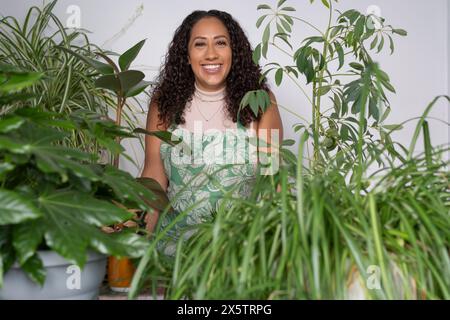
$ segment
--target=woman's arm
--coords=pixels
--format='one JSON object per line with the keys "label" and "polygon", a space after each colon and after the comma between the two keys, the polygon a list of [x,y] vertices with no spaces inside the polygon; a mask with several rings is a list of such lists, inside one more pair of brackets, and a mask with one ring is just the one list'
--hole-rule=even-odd
{"label": "woman's arm", "polygon": [[[164,191],[167,191],[168,179],[165,173],[163,163],[160,154],[160,150],[161,140],[155,136],[146,135],[145,140],[145,157],[144,168],[141,177],[145,177],[152,178],[160,184]],[[159,124],[159,119],[158,106],[156,102],[152,101],[150,104],[147,118],[146,131],[162,131],[166,130],[165,126]],[[159,217],[159,212],[154,209],[153,214],[147,213],[146,218],[147,228],[149,232],[153,232]]]}

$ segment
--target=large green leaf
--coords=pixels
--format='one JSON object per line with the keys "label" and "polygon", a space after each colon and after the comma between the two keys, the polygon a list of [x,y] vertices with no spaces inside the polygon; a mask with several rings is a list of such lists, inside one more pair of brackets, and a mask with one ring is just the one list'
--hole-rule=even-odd
{"label": "large green leaf", "polygon": [[16,252],[19,263],[22,265],[31,257],[33,256],[36,251],[37,247],[41,244],[45,230],[45,225],[42,218],[34,220],[25,223],[20,224],[13,227],[13,245]]}
{"label": "large green leaf", "polygon": [[59,214],[67,214],[72,218],[83,222],[83,223],[99,227],[121,222],[126,220],[132,218],[132,214],[123,209],[116,206],[109,202],[97,199],[90,195],[73,191],[62,191],[49,195],[41,195],[39,199],[40,206],[48,212],[55,212]]}
{"label": "large green leaf", "polygon": [[99,88],[107,89],[117,93],[121,90],[121,84],[119,79],[114,75],[105,75],[98,78],[95,82],[95,86]]}
{"label": "large green leaf", "polygon": [[128,70],[122,72],[118,74],[118,79],[119,79],[122,92],[123,95],[126,96],[128,92],[141,82],[145,77],[145,74],[140,71],[132,70]]}
{"label": "large green leaf", "polygon": [[139,53],[145,43],[146,39],[144,39],[129,49],[119,57],[119,65],[121,69],[121,71],[125,71],[128,70],[131,64],[135,59]]}
{"label": "large green leaf", "polygon": [[150,201],[155,200],[155,196],[151,191],[140,184],[128,173],[117,169],[112,166],[106,166],[104,173],[102,176],[102,182],[110,186],[113,190],[117,197],[125,201],[129,200],[136,203],[143,210],[147,210],[149,209],[148,205],[145,200],[149,200]]}
{"label": "large green leaf", "polygon": [[59,141],[66,135],[59,131],[48,128],[41,128],[36,126],[28,125],[20,129],[20,138],[4,136],[0,136],[0,150],[6,150],[12,153],[34,155],[36,160],[37,165],[40,170],[46,173],[58,173],[65,178],[68,170],[78,177],[84,177],[95,181],[99,178],[89,167],[81,163],[83,161],[88,162],[92,160],[92,155],[81,151],[53,144],[53,142]]}
{"label": "large green leaf", "polygon": [[32,85],[42,78],[43,74],[41,73],[36,73],[14,74],[8,74],[0,73],[0,92],[6,92],[17,91]]}
{"label": "large green leaf", "polygon": [[146,177],[141,177],[136,180],[155,195],[155,199],[154,200],[150,199],[146,199],[152,207],[160,211],[164,210],[169,203],[169,200],[165,191],[158,182],[154,179]]}
{"label": "large green leaf", "polygon": [[145,90],[148,86],[152,84],[152,82],[148,81],[140,81],[139,83],[134,86],[130,88],[126,94],[126,97],[133,97],[139,94]]}
{"label": "large green leaf", "polygon": [[4,189],[0,189],[0,225],[17,224],[21,223],[25,221],[39,218],[41,216],[41,212],[29,201],[20,195],[14,192]]}
{"label": "large green leaf", "polygon": [[46,270],[43,265],[42,261],[37,254],[36,252],[35,254],[28,259],[27,260],[24,264],[21,264],[21,267],[30,278],[35,282],[43,286],[45,282],[46,274]]}
{"label": "large green leaf", "polygon": [[40,206],[44,214],[46,227],[45,238],[47,245],[64,257],[83,268],[86,258],[86,251],[89,246],[92,246],[99,251],[106,254],[127,255],[128,249],[116,241],[109,235],[103,233],[98,227],[121,222],[131,218],[132,214],[110,203],[96,199],[85,194],[73,192],[58,192],[54,194],[40,197]]}
{"label": "large green leaf", "polygon": [[[142,257],[148,247],[149,242],[146,238],[135,233],[131,231],[124,231],[114,234],[104,234],[100,237],[91,239],[91,245],[99,251],[106,254],[110,254],[116,256],[136,258]],[[102,238],[104,238],[103,242],[99,242]]]}
{"label": "large green leaf", "polygon": [[25,121],[24,119],[16,116],[11,116],[13,117],[7,117],[0,120],[0,133],[6,133],[17,129],[20,128]]}

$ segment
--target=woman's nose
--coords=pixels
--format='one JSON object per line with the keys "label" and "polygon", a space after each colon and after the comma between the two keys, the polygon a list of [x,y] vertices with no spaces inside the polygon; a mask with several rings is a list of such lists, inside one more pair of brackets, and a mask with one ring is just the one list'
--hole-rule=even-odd
{"label": "woman's nose", "polygon": [[209,45],[207,46],[206,57],[208,59],[214,59],[218,57],[216,49],[215,49],[214,45]]}

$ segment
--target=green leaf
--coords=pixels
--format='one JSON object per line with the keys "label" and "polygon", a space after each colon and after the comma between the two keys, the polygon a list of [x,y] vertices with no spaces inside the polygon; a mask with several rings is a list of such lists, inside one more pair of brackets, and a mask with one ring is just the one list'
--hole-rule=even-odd
{"label": "green leaf", "polygon": [[136,58],[145,43],[146,39],[144,39],[135,45],[124,53],[119,57],[119,65],[121,69],[122,72],[128,70],[131,64]]}
{"label": "green leaf", "polygon": [[270,9],[272,8],[268,5],[266,4],[262,4],[257,6],[257,10]]}
{"label": "green leaf", "polygon": [[281,18],[280,21],[284,28],[290,33],[292,30],[290,24],[285,20]]}
{"label": "green leaf", "polygon": [[253,53],[252,57],[253,61],[256,64],[254,65],[258,65],[261,58],[261,44],[258,44],[254,50]]}
{"label": "green leaf", "polygon": [[41,212],[29,201],[20,195],[14,192],[3,189],[0,189],[0,225],[18,224],[22,222],[39,218],[41,216]]}
{"label": "green leaf", "polygon": [[[61,191],[48,195],[41,195],[39,199],[40,206],[48,212],[53,212],[64,213],[72,216],[72,218],[97,227],[118,223],[126,220],[132,218],[131,214],[123,209],[116,206],[109,202],[97,199],[90,195],[73,191]],[[111,176],[104,175],[103,178],[110,180],[112,180]]]}
{"label": "green leaf", "polygon": [[277,8],[279,8],[287,1],[285,0],[279,0],[277,6]]}
{"label": "green leaf", "polygon": [[377,49],[377,53],[381,52],[382,49],[384,45],[384,38],[385,37],[381,36],[381,39]]}
{"label": "green leaf", "polygon": [[375,98],[371,97],[369,100],[369,114],[373,116],[373,118],[377,121],[379,121],[380,117],[379,110],[377,103],[377,101]]}
{"label": "green leaf", "polygon": [[394,48],[395,48],[393,40],[391,36],[389,35],[388,35],[390,43],[390,46],[391,54],[395,53],[394,52]]}
{"label": "green leaf", "polygon": [[396,34],[399,34],[401,36],[407,36],[407,31],[406,31],[402,29],[392,29],[392,32]]}
{"label": "green leaf", "polygon": [[387,107],[382,116],[380,120],[380,122],[384,122],[386,120],[390,113],[391,109],[390,107]]}
{"label": "green leaf", "polygon": [[260,27],[262,23],[268,15],[264,15],[262,16],[257,20],[256,27],[258,28]]}
{"label": "green leaf", "polygon": [[317,94],[318,96],[322,96],[326,94],[331,90],[331,86],[330,85],[326,85],[326,86],[319,87],[317,90]]}
{"label": "green leaf", "polygon": [[140,81],[139,83],[134,86],[130,88],[126,94],[126,97],[133,97],[138,95],[143,92],[146,88],[152,84],[154,82],[146,81]]}
{"label": "green leaf", "polygon": [[111,74],[112,75],[106,75],[102,76],[95,81],[95,85],[96,87],[110,90],[116,93],[119,93],[121,89],[121,85],[120,81],[116,76]]}
{"label": "green leaf", "polygon": [[36,252],[35,254],[28,259],[26,261],[24,264],[21,264],[21,268],[31,279],[33,281],[43,286],[45,282],[46,276],[46,269],[44,268],[42,260],[40,258]]}
{"label": "green leaf", "polygon": [[387,130],[393,131],[397,131],[403,129],[403,126],[399,124],[394,124],[390,125],[383,125],[382,127],[386,129]]}
{"label": "green leaf", "polygon": [[378,37],[379,39],[378,34],[373,40],[370,45],[370,50],[373,50],[377,44],[378,42]]}
{"label": "green leaf", "polygon": [[35,254],[37,247],[41,244],[45,230],[45,225],[42,218],[23,223],[18,225],[13,228],[13,245],[17,255],[19,263],[22,265],[30,258]]}
{"label": "green leaf", "polygon": [[263,42],[262,51],[262,55],[266,60],[267,58],[268,46],[268,42]]}
{"label": "green leaf", "polygon": [[287,11],[292,12],[296,11],[296,9],[292,7],[285,7],[280,9],[282,10],[280,11]]}
{"label": "green leaf", "polygon": [[117,242],[111,237],[100,231],[99,227],[121,222],[126,220],[132,218],[132,214],[108,202],[96,199],[89,195],[81,193],[68,191],[61,191],[48,195],[42,195],[39,199],[40,207],[44,215],[46,229],[45,234],[45,239],[48,246],[70,261],[82,267],[86,261],[87,249],[90,245],[102,253],[114,255],[125,255],[129,252],[133,252],[134,248],[127,248]]}
{"label": "green leaf", "polygon": [[109,75],[114,73],[114,70],[112,66],[108,64],[89,58],[83,56],[83,55],[61,46],[59,46],[55,47],[66,52],[76,57],[84,62],[89,65],[100,73],[104,75]]}
{"label": "green leaf", "polygon": [[280,68],[276,71],[275,76],[275,81],[277,86],[279,86],[281,84],[283,76],[283,70],[284,69]]}
{"label": "green leaf", "polygon": [[146,201],[151,201],[155,199],[154,194],[149,190],[137,182],[131,175],[126,172],[120,170],[110,165],[107,165],[102,176],[102,182],[110,187],[113,191],[117,198],[124,202],[126,201],[133,202],[133,205],[137,206],[144,211],[149,209]]}
{"label": "green leaf", "polygon": [[158,138],[168,144],[172,146],[174,146],[182,142],[182,139],[168,131],[148,131],[144,129],[140,128],[137,128],[132,131],[135,133],[145,134],[147,135],[154,136]]}
{"label": "green leaf", "polygon": [[8,92],[17,91],[21,90],[32,85],[41,79],[44,73],[33,72],[35,73],[15,74],[0,74],[0,93]]}
{"label": "green leaf", "polygon": [[330,8],[330,4],[329,4],[328,0],[322,0],[322,3],[329,9]]}
{"label": "green leaf", "polygon": [[270,38],[270,24],[268,24],[265,28],[263,35],[262,41],[264,42],[262,43],[268,43]]}
{"label": "green leaf", "polygon": [[119,79],[123,97],[124,96],[126,96],[128,92],[136,86],[140,84],[143,79],[144,79],[145,75],[143,72],[135,70],[128,70],[122,72],[118,74],[118,79]]}
{"label": "green leaf", "polygon": [[11,116],[13,117],[9,117],[1,119],[0,120],[0,133],[6,133],[17,129],[21,127],[25,121],[23,118],[15,116]]}
{"label": "green leaf", "polygon": [[288,16],[290,15],[285,14],[281,14],[281,18],[282,17],[292,26],[294,25],[294,21],[293,21],[292,17]]}
{"label": "green leaf", "polygon": [[350,63],[349,62],[350,67],[359,71],[363,71],[364,70],[364,66],[358,63],[354,62]]}
{"label": "green leaf", "polygon": [[170,202],[167,196],[166,192],[156,180],[148,177],[142,177],[137,179],[137,183],[138,182],[147,189],[154,195],[154,199],[146,199],[150,206],[160,211],[164,210]]}
{"label": "green leaf", "polygon": [[338,55],[339,63],[338,69],[337,70],[341,69],[344,64],[344,51],[341,45],[336,41],[335,44],[335,48]]}
{"label": "green leaf", "polygon": [[360,17],[356,23],[354,33],[354,39],[358,41],[360,41],[361,37],[362,33],[363,35],[365,22],[366,21],[365,16],[360,16]]}

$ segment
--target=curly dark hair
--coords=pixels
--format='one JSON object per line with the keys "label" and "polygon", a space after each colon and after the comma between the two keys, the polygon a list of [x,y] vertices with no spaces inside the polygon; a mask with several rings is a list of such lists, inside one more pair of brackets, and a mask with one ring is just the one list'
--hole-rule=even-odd
{"label": "curly dark hair", "polygon": [[[253,62],[250,42],[238,22],[228,13],[216,10],[208,11],[195,11],[186,17],[175,33],[167,54],[152,94],[152,100],[158,104],[159,119],[162,124],[168,125],[185,123],[184,112],[187,103],[191,101],[195,90],[195,79],[194,74],[188,62],[188,45],[193,27],[200,19],[208,17],[214,17],[220,20],[226,27],[230,36],[232,55],[232,65],[226,81],[225,102],[228,115],[233,122],[238,122],[238,112],[241,100],[248,91],[263,89],[270,92],[265,79],[261,77],[261,67]],[[239,112],[239,122],[245,126],[261,117],[261,110],[257,117],[249,108],[245,108]]]}

